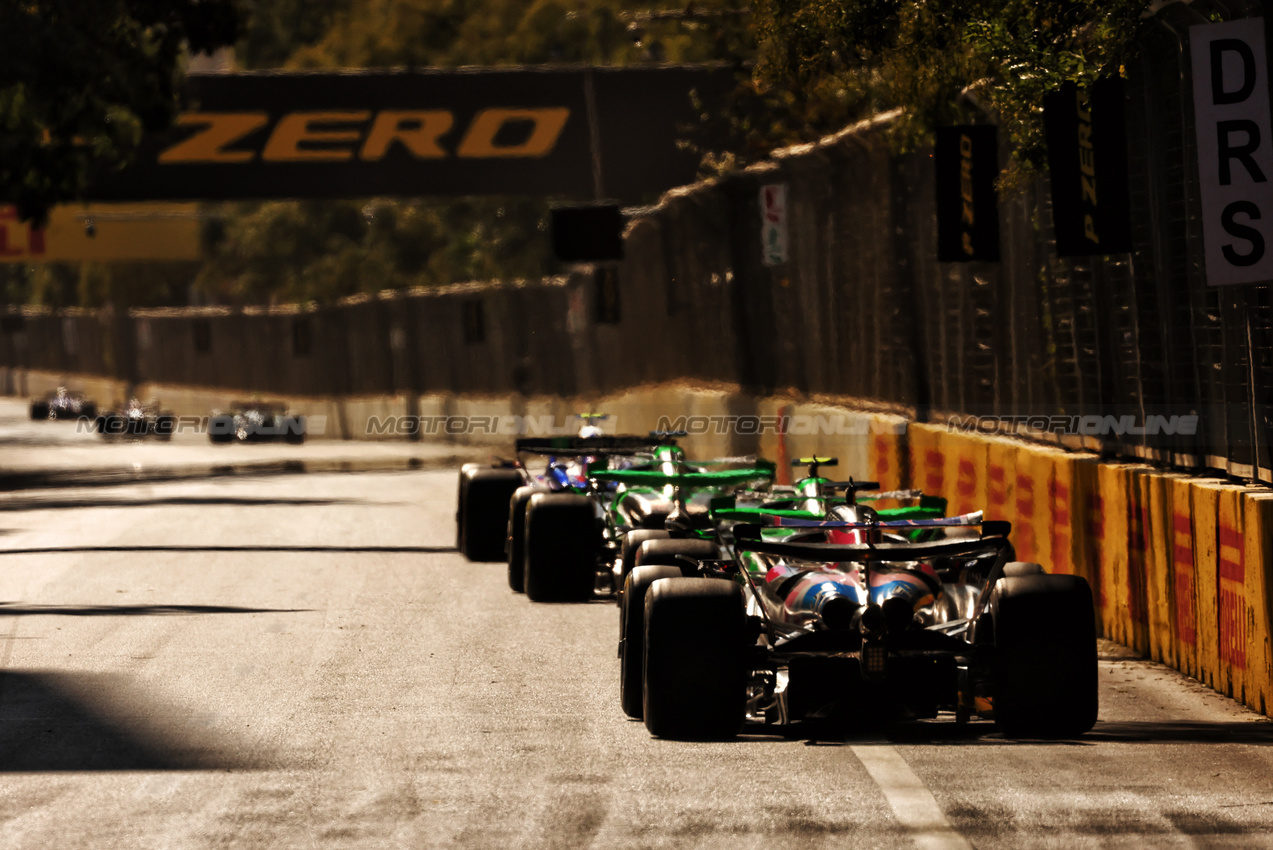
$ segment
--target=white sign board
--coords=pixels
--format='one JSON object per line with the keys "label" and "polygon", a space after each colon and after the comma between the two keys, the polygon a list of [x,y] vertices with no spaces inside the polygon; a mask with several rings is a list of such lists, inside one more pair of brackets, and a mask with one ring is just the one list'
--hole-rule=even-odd
{"label": "white sign board", "polygon": [[1273,281],[1273,177],[1273,132],[1271,128],[1263,18],[1248,18],[1190,28],[1195,117],[1207,279],[1210,286]]}
{"label": "white sign board", "polygon": [[766,266],[778,266],[788,262],[788,229],[786,205],[787,184],[769,184],[761,187],[760,198],[762,221],[761,229],[763,261]]}

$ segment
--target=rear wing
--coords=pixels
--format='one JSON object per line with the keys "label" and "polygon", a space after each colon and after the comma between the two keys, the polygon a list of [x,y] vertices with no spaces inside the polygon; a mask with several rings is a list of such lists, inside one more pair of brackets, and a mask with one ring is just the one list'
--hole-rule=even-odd
{"label": "rear wing", "polygon": [[735,551],[749,551],[799,560],[826,562],[890,562],[938,558],[983,557],[990,555],[1004,556],[1012,551],[1008,535],[1012,526],[1007,521],[981,521],[979,512],[977,522],[966,521],[970,515],[942,520],[919,520],[873,523],[823,523],[822,527],[889,529],[903,529],[921,526],[981,525],[982,535],[977,538],[915,542],[844,544],[816,542],[790,542],[762,538],[761,529],[769,526],[753,523],[741,523],[733,527]]}
{"label": "rear wing", "polygon": [[667,486],[688,487],[736,486],[762,479],[772,479],[775,473],[774,464],[759,461],[756,466],[749,468],[704,472],[666,473],[656,470],[614,470],[591,473],[590,478],[599,481],[653,487]]}
{"label": "rear wing", "polygon": [[649,436],[619,436],[603,435],[592,437],[570,436],[535,438],[523,438],[515,441],[515,452],[519,454],[558,455],[636,454],[652,452],[660,445],[667,445],[669,441],[656,439]]}

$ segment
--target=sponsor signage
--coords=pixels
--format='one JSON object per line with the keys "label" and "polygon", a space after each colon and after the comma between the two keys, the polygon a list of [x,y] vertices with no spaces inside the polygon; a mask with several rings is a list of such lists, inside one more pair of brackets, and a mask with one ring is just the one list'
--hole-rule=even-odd
{"label": "sponsor signage", "polygon": [[59,207],[52,210],[46,228],[38,229],[19,221],[14,207],[0,206],[0,262],[14,263],[145,260],[166,261],[198,260],[201,256],[200,221],[196,204],[100,204]]}
{"label": "sponsor signage", "polygon": [[1047,141],[1056,250],[1059,256],[1103,255],[1129,252],[1131,248],[1130,205],[1127,175],[1127,157],[1122,78],[1112,77],[1097,81],[1088,92],[1070,83],[1044,98],[1044,119]]}
{"label": "sponsor signage", "polygon": [[763,185],[760,190],[761,228],[763,263],[767,266],[779,266],[788,262],[788,223],[786,199],[787,191],[787,183]]}
{"label": "sponsor signage", "polygon": [[1192,66],[1194,106],[1207,279],[1210,286],[1273,281],[1273,150],[1263,18],[1246,18],[1221,23],[1196,26],[1189,29]]}
{"label": "sponsor signage", "polygon": [[997,128],[992,125],[938,127],[934,152],[938,241],[938,261],[945,262],[998,261],[1000,257],[998,204],[995,184],[998,174]]}
{"label": "sponsor signage", "polygon": [[648,68],[540,69],[455,69],[400,72],[194,74],[189,78],[185,110],[170,133],[146,139],[134,166],[96,181],[89,195],[95,200],[327,198],[488,194],[547,195],[581,199],[603,197],[636,203],[696,177],[699,155],[677,143],[691,138],[699,112],[690,96],[693,90],[707,104],[718,102],[734,84],[733,72],[720,67],[670,67]]}

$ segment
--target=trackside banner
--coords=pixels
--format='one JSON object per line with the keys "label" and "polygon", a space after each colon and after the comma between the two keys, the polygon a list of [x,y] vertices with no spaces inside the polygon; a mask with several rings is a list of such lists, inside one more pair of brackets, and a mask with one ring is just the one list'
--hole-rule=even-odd
{"label": "trackside banner", "polygon": [[938,236],[938,261],[945,262],[995,261],[1000,259],[998,202],[995,187],[998,171],[997,127],[990,125],[937,128],[934,155]]}
{"label": "trackside banner", "polygon": [[147,139],[134,166],[98,181],[89,195],[96,200],[206,200],[508,194],[588,199],[600,196],[636,204],[695,178],[699,156],[677,142],[693,140],[698,113],[692,93],[705,105],[717,104],[735,83],[732,70],[713,67],[667,67],[649,68],[541,69],[530,68],[429,70],[406,72],[267,73],[195,75],[188,80],[187,107],[170,134]]}
{"label": "trackside banner", "polygon": [[1207,279],[1210,286],[1273,281],[1273,153],[1273,125],[1271,121],[1263,18],[1247,18],[1189,28],[1194,104]]}
{"label": "trackside banner", "polygon": [[1088,92],[1071,83],[1044,97],[1044,119],[1047,141],[1056,249],[1058,256],[1105,255],[1131,251],[1131,236],[1123,82],[1118,76],[1097,80]]}

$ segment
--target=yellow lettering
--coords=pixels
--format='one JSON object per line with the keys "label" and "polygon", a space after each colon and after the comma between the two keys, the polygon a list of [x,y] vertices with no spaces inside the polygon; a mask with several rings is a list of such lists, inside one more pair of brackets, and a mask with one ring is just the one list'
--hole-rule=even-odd
{"label": "yellow lettering", "polygon": [[184,113],[179,115],[176,122],[178,126],[205,126],[202,130],[163,151],[158,158],[159,163],[239,163],[251,161],[255,156],[255,151],[226,151],[225,148],[267,124],[269,119],[267,113]]}
{"label": "yellow lettering", "polygon": [[1082,122],[1091,123],[1091,118],[1089,100],[1087,93],[1080,91],[1076,93],[1076,109],[1079,120]]}
{"label": "yellow lettering", "polygon": [[364,160],[377,161],[384,157],[392,143],[399,142],[417,159],[444,158],[448,154],[439,144],[439,139],[452,128],[454,121],[452,114],[445,110],[415,110],[411,111],[383,111],[378,114],[368,134],[359,157]]}
{"label": "yellow lettering", "polygon": [[[532,158],[545,156],[552,151],[570,115],[569,108],[548,108],[520,109],[491,108],[483,110],[476,115],[457,151],[459,157],[472,158],[500,158],[517,157]],[[533,128],[526,140],[518,144],[496,146],[495,139],[500,130],[509,122],[533,122]]]}
{"label": "yellow lettering", "polygon": [[1094,179],[1086,175],[1081,178],[1082,186],[1082,199],[1094,207],[1098,205]]}
{"label": "yellow lettering", "polygon": [[317,144],[332,145],[359,141],[362,136],[361,128],[315,130],[314,125],[327,124],[359,124],[367,121],[372,113],[365,111],[327,111],[323,112],[302,112],[286,115],[277,124],[262,153],[262,160],[274,162],[323,161],[339,161],[352,159],[354,152],[352,147],[301,148],[302,144]]}
{"label": "yellow lettering", "polygon": [[1078,140],[1080,148],[1088,149],[1092,149],[1091,136],[1092,128],[1090,124],[1081,122],[1078,126]]}
{"label": "yellow lettering", "polygon": [[1094,153],[1092,149],[1088,148],[1080,148],[1079,153],[1080,167],[1082,174],[1091,177],[1095,177],[1094,164]]}
{"label": "yellow lettering", "polygon": [[962,250],[966,255],[971,256],[975,253],[970,232],[962,232]]}
{"label": "yellow lettering", "polygon": [[1099,245],[1100,240],[1095,230],[1094,218],[1090,213],[1084,217],[1085,231],[1085,237],[1092,242]]}

